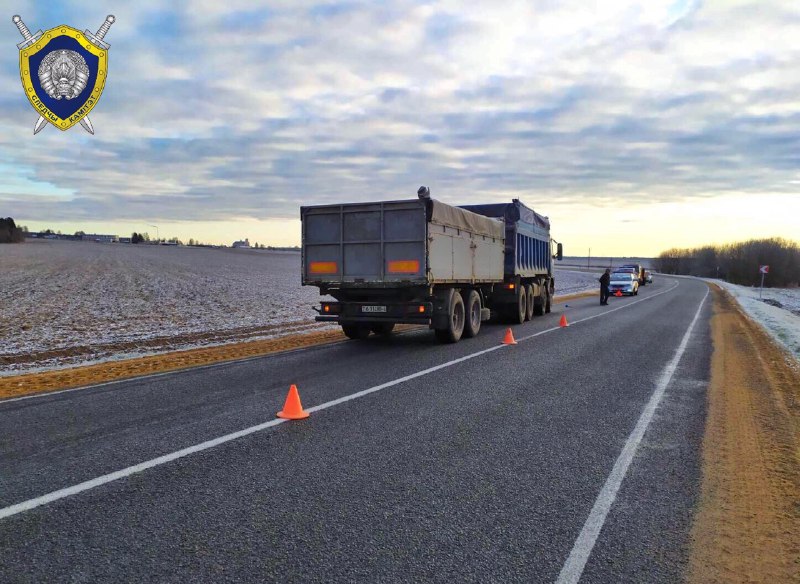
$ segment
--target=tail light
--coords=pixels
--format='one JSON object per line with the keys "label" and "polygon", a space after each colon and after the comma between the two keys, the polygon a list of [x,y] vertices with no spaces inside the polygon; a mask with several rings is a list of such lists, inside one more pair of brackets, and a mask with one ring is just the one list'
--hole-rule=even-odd
{"label": "tail light", "polygon": [[504,285],[504,288],[510,290],[514,290],[515,288],[515,284],[513,283],[508,283]]}
{"label": "tail light", "polygon": [[387,273],[398,274],[415,274],[419,272],[420,264],[419,260],[394,260],[388,262],[387,269]]}
{"label": "tail light", "polygon": [[321,314],[339,314],[340,310],[340,306],[339,303],[331,303],[323,302],[321,308]]}
{"label": "tail light", "polygon": [[338,268],[336,262],[311,262],[309,266],[309,272],[313,274],[334,274],[338,273]]}

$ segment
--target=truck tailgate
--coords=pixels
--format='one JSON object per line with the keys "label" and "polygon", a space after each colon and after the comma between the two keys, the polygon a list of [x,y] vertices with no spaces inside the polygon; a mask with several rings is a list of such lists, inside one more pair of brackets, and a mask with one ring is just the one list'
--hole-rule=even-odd
{"label": "truck tailgate", "polygon": [[301,207],[303,284],[344,283],[382,285],[402,283],[421,284],[426,283],[426,205],[422,200],[411,200],[307,207]]}

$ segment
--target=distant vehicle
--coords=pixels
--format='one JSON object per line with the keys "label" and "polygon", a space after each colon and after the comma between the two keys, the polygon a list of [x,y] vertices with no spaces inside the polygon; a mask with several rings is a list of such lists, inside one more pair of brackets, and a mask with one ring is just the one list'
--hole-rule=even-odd
{"label": "distant vehicle", "polygon": [[645,272],[645,277],[646,283],[652,283],[653,281],[653,277],[651,272],[647,270]]}
{"label": "distant vehicle", "polygon": [[550,311],[554,293],[553,258],[562,259],[562,244],[551,241],[549,220],[515,199],[510,203],[456,207],[431,199],[428,187],[420,187],[417,199],[301,207],[302,245],[302,285],[318,286],[321,294],[334,296],[336,302],[322,301],[316,320],[339,323],[348,339],[367,339],[371,333],[386,335],[399,323],[424,324],[433,329],[438,341],[453,343],[477,335],[482,322],[488,320],[492,311],[517,324]]}
{"label": "distant vehicle", "polygon": [[638,279],[635,273],[631,272],[621,272],[617,271],[612,273],[609,288],[610,292],[612,295],[619,291],[623,294],[632,295],[630,296],[638,295],[639,283]]}
{"label": "distant vehicle", "polygon": [[637,276],[640,286],[646,285],[645,269],[642,265],[638,264],[625,264],[620,266],[617,270],[626,269],[632,269]]}

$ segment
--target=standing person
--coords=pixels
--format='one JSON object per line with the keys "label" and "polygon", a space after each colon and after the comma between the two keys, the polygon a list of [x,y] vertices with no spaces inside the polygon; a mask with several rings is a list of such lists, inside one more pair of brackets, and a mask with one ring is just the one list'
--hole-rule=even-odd
{"label": "standing person", "polygon": [[609,288],[610,282],[610,268],[607,268],[603,274],[599,279],[601,289],[600,292],[600,305],[607,305],[610,292]]}

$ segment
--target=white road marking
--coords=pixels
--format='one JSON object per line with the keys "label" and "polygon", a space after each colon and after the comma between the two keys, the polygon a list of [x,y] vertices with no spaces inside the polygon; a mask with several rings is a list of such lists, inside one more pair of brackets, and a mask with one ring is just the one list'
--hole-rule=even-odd
{"label": "white road marking", "polygon": [[[276,419],[185,448],[69,487],[68,487],[0,509],[0,520],[59,500],[170,462],[281,424],[288,420]],[[498,344],[494,346],[414,373],[316,406],[305,408],[311,413],[329,408],[429,374],[472,359],[513,345]],[[575,324],[613,312],[656,297],[675,289],[678,284],[673,287],[653,295],[595,315],[574,321]],[[554,327],[517,339],[521,342],[562,328]]]}
{"label": "white road marking", "polygon": [[654,392],[643,410],[637,423],[625,444],[597,498],[591,511],[559,575],[556,584],[576,584],[580,579],[586,564],[628,469],[642,439],[686,349],[689,340],[710,290],[707,290],[674,356],[661,373]]}

